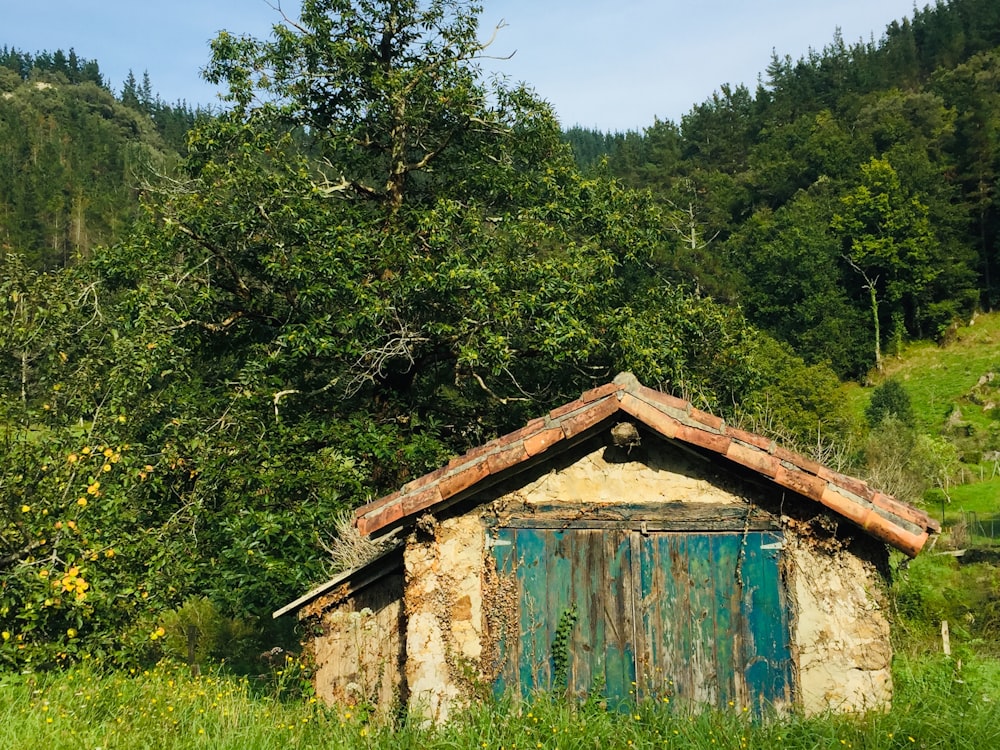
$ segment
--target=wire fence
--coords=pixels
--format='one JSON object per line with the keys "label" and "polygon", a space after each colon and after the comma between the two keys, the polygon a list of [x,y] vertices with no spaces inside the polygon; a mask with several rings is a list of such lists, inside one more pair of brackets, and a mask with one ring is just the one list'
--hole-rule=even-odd
{"label": "wire fence", "polygon": [[961,511],[959,522],[953,528],[953,537],[956,531],[970,541],[980,545],[992,546],[997,544],[1000,539],[1000,515],[994,514],[983,516],[973,511]]}

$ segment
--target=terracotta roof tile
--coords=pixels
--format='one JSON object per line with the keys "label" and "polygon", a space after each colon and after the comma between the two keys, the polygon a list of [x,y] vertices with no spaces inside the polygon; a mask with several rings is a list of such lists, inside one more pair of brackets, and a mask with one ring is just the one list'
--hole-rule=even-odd
{"label": "terracotta roof tile", "polygon": [[732,438],[730,443],[725,453],[726,457],[735,462],[774,479],[780,464],[779,460],[774,456],[744,442]]}
{"label": "terracotta roof tile", "polygon": [[674,438],[680,425],[677,420],[654,406],[630,393],[624,393],[620,402],[622,410],[667,438]]}
{"label": "terracotta roof tile", "polygon": [[490,475],[490,468],[487,459],[470,462],[463,467],[457,469],[441,480],[439,488],[442,497],[447,498],[453,497],[478,483]]}
{"label": "terracotta roof tile", "polygon": [[714,431],[722,432],[725,424],[723,419],[709,413],[696,408],[692,408],[689,415],[692,419],[701,425],[705,426]]}
{"label": "terracotta roof tile", "polygon": [[875,492],[872,500],[875,504],[885,508],[896,515],[903,517],[917,525],[923,525],[936,533],[940,532],[940,524],[925,513],[916,508],[901,502],[890,496],[880,492]]}
{"label": "terracotta roof tile", "polygon": [[740,429],[727,427],[722,419],[691,406],[688,402],[643,386],[631,375],[623,372],[611,383],[586,391],[581,397],[550,411],[546,417],[536,418],[520,429],[475,448],[451,460],[445,467],[409,483],[401,490],[356,510],[356,525],[363,534],[379,532],[413,519],[418,515],[459,494],[474,489],[479,483],[539,456],[569,438],[580,436],[618,413],[629,416],[668,439],[680,441],[711,452],[773,480],[777,484],[820,503],[888,543],[914,556],[932,533],[940,528],[926,513],[876,491],[859,479],[848,477],[779,446],[767,438]]}
{"label": "terracotta roof tile", "polygon": [[774,442],[769,438],[734,427],[726,425],[726,434],[731,437],[736,441],[747,444],[765,452],[772,453],[774,449]]}
{"label": "terracotta roof tile", "polygon": [[363,535],[367,535],[393,524],[405,517],[404,505],[397,492],[391,501],[384,503],[374,508],[367,506],[358,509],[356,516],[355,524],[359,532]]}
{"label": "terracotta roof tile", "polygon": [[443,499],[438,485],[431,485],[412,494],[406,495],[402,500],[403,511],[405,515],[410,516],[425,510],[441,502]]}
{"label": "terracotta roof tile", "polygon": [[529,456],[525,450],[522,442],[518,441],[510,445],[501,445],[495,452],[490,454],[486,460],[489,470],[491,474],[497,474],[525,461]]}
{"label": "terracotta roof tile", "polygon": [[580,402],[589,403],[598,400],[612,394],[622,392],[622,386],[616,383],[611,382],[584,392],[580,397]]}
{"label": "terracotta roof tile", "polygon": [[438,480],[446,474],[447,470],[447,466],[443,466],[423,476],[406,483],[400,491],[404,494],[409,494],[429,484]]}
{"label": "terracotta roof tile", "polygon": [[523,441],[524,449],[529,456],[534,456],[539,455],[547,450],[556,443],[565,439],[565,434],[561,427],[546,427],[527,437]]}
{"label": "terracotta roof tile", "polygon": [[548,421],[545,417],[541,417],[532,420],[523,427],[498,439],[508,445],[531,436],[535,434],[544,428]]}
{"label": "terracotta roof tile", "polygon": [[662,412],[667,414],[681,423],[691,423],[690,414],[693,408],[690,403],[646,387],[642,386],[628,392],[655,406]]}
{"label": "terracotta roof tile", "polygon": [[721,434],[685,424],[678,427],[676,436],[679,440],[706,448],[724,456],[732,442],[732,438]]}
{"label": "terracotta roof tile", "polygon": [[369,513],[382,507],[392,504],[403,494],[400,489],[388,495],[384,496],[358,508],[355,512],[355,517],[360,517],[362,512]]}
{"label": "terracotta roof tile", "polygon": [[818,476],[826,469],[822,464],[799,454],[794,453],[776,444],[773,450],[773,455],[780,459],[793,465],[802,470]]}
{"label": "terracotta roof tile", "polygon": [[619,411],[619,399],[606,397],[601,400],[591,402],[587,407],[576,412],[566,414],[561,420],[562,429],[567,439],[582,433]]}
{"label": "terracotta roof tile", "polygon": [[812,474],[804,471],[791,470],[780,464],[775,474],[774,478],[777,483],[800,494],[822,503],[823,494],[827,488],[827,482]]}
{"label": "terracotta roof tile", "polygon": [[550,411],[548,417],[549,415],[550,420],[559,420],[564,416],[576,411],[587,405],[582,400],[576,399],[565,404]]}

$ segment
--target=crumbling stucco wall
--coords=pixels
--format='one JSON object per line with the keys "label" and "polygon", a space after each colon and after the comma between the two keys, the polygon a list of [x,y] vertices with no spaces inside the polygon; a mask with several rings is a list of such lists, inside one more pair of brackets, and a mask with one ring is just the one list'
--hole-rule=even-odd
{"label": "crumbling stucco wall", "polygon": [[859,711],[888,708],[892,695],[890,626],[887,619],[884,583],[874,563],[846,548],[820,548],[807,538],[788,534],[786,538],[786,568],[788,572],[788,591],[794,602],[791,638],[796,658],[800,703],[809,714],[827,711]]}
{"label": "crumbling stucco wall", "polygon": [[313,681],[317,696],[329,705],[376,705],[388,711],[404,697],[403,668],[404,652],[402,610],[403,576],[398,572],[331,607],[324,606],[329,597],[319,600],[304,611],[306,626],[315,629],[316,635],[307,641],[316,669]]}
{"label": "crumbling stucco wall", "polygon": [[532,504],[577,503],[597,504],[636,501],[652,502],[731,503],[737,500],[734,495],[704,478],[706,464],[677,450],[665,450],[646,445],[630,450],[600,446],[568,466],[549,472],[509,494],[505,501]]}
{"label": "crumbling stucco wall", "polygon": [[443,721],[468,699],[472,684],[478,679],[483,635],[483,587],[485,540],[483,525],[477,513],[434,522],[427,518],[418,525],[418,531],[407,543],[404,558],[406,580],[405,607],[407,620],[406,641],[406,678],[409,691],[409,707],[416,713],[434,721]]}

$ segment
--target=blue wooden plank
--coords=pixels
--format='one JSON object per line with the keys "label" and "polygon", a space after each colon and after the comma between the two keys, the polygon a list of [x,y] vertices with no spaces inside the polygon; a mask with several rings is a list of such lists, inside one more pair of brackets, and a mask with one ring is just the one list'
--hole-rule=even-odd
{"label": "blue wooden plank", "polygon": [[[537,532],[545,537],[545,606],[539,630],[543,634],[544,658],[538,665],[537,683],[545,690],[562,689],[562,685],[557,686],[553,682],[555,665],[554,661],[553,642],[561,623],[567,615],[577,609],[573,596],[572,575],[575,560],[574,556],[577,533],[573,531],[546,530]],[[568,643],[563,656],[569,657],[571,653]],[[572,671],[570,665],[567,675]]]}
{"label": "blue wooden plank", "polygon": [[762,545],[780,544],[782,537],[778,532],[756,532],[747,535],[741,570],[743,582],[742,613],[745,623],[744,641],[746,645],[744,679],[753,710],[759,712],[774,702],[787,700],[791,694],[791,657],[788,636],[788,620],[781,589],[779,561],[780,549],[762,549]]}
{"label": "blue wooden plank", "polygon": [[715,598],[715,617],[716,639],[715,644],[717,684],[718,692],[716,702],[719,707],[726,707],[735,702],[736,696],[735,682],[737,673],[736,646],[739,637],[740,621],[740,601],[738,580],[736,571],[741,535],[732,533],[711,534],[710,541],[711,568],[713,575],[713,586]]}
{"label": "blue wooden plank", "polygon": [[605,682],[604,694],[610,708],[618,708],[634,702],[636,681],[634,631],[634,590],[631,578],[631,553],[628,533],[615,533],[606,543],[599,545],[607,565],[603,593],[603,618],[605,622],[605,641],[603,647],[605,658],[604,676]]}
{"label": "blue wooden plank", "polygon": [[547,688],[549,644],[547,640],[547,628],[544,620],[547,606],[546,547],[546,534],[535,529],[517,529],[517,578],[519,586],[519,624],[520,630],[518,672],[518,682],[522,695],[527,696],[538,690]]}
{"label": "blue wooden plank", "polygon": [[583,698],[590,690],[592,679],[592,671],[598,656],[594,650],[595,643],[601,642],[597,629],[601,619],[596,616],[594,601],[597,593],[595,586],[599,582],[599,572],[593,569],[594,556],[591,552],[595,532],[591,530],[579,530],[570,537],[573,545],[571,556],[573,563],[571,567],[571,598],[575,611],[576,620],[570,634],[568,654],[570,661],[567,677],[567,689],[570,694]]}
{"label": "blue wooden plank", "polygon": [[697,706],[718,706],[718,689],[717,684],[718,666],[716,656],[716,600],[714,588],[714,579],[710,556],[710,540],[707,534],[689,534],[687,540],[687,560],[690,579],[689,595],[691,623],[690,640],[685,646],[689,656],[691,687],[691,700]]}
{"label": "blue wooden plank", "polygon": [[657,533],[642,539],[640,590],[644,613],[643,639],[646,643],[645,650],[650,654],[651,670],[642,676],[641,694],[660,699],[687,695],[691,689],[691,681],[688,647],[691,641],[690,577],[687,560],[687,534]]}

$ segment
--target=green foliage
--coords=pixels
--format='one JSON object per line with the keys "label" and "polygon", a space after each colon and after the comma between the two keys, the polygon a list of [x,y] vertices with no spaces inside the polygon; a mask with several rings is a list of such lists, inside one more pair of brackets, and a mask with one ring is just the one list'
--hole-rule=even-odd
{"label": "green foliage", "polygon": [[909,394],[900,382],[895,379],[888,379],[874,388],[868,405],[865,410],[865,417],[870,427],[878,427],[884,420],[891,418],[907,426],[912,427],[914,423],[914,416]]}
{"label": "green foliage", "polygon": [[829,460],[823,453],[832,447],[848,445],[855,430],[852,417],[846,407],[841,384],[833,370],[826,364],[807,364],[787,346],[763,334],[757,337],[754,359],[760,382],[767,385],[742,402],[737,413],[738,419],[754,432],[779,437],[784,445],[799,447],[805,453]]}
{"label": "green foliage", "polygon": [[1000,607],[997,603],[997,596],[1000,591],[1000,570],[991,563],[961,563],[954,557],[946,555],[923,555],[906,564],[897,559],[893,579],[893,597],[900,616],[899,626],[906,645],[917,651],[939,639],[941,622],[946,620],[955,642],[973,647],[979,654],[997,656],[996,640],[1000,632]]}
{"label": "green foliage", "polygon": [[[649,384],[817,452],[852,437],[835,376],[862,375],[885,346],[900,354],[909,336],[937,335],[994,292],[998,233],[995,56],[989,51],[993,6],[970,0],[921,11],[878,44],[833,45],[796,63],[776,57],[759,91],[726,86],[676,124],[658,121],[642,132],[605,137],[579,129],[563,135],[549,107],[523,87],[482,80],[475,3],[306,0],[298,24],[281,24],[267,42],[219,34],[206,75],[228,91],[228,109],[210,118],[159,103],[148,79],[129,78],[117,102],[87,63],[70,56],[0,53],[0,151],[10,179],[0,179],[0,253],[0,438],[6,461],[0,472],[1,660],[17,670],[97,657],[133,664],[157,655],[161,618],[254,621],[328,573],[323,540],[343,513],[627,369]],[[996,448],[997,424],[979,407],[967,410],[965,441],[922,435],[879,417],[860,458],[881,487],[915,498],[931,483],[948,493],[958,461]],[[961,391],[908,380],[919,425],[937,427],[957,401],[973,403],[978,353],[962,362]],[[182,165],[171,173],[172,156],[196,119]],[[135,173],[144,174],[144,212],[136,212]],[[927,76],[944,59],[957,68]]]}
{"label": "green foliage", "polygon": [[560,614],[559,620],[554,634],[551,646],[552,662],[552,685],[555,690],[566,689],[568,685],[569,675],[569,669],[572,659],[571,645],[572,637],[572,632],[578,619],[578,615],[575,606]]}
{"label": "green foliage", "polygon": [[[451,455],[513,428],[623,369],[717,411],[760,386],[751,362],[754,335],[738,314],[658,276],[656,258],[670,237],[657,204],[603,176],[584,177],[577,169],[548,107],[523,88],[481,84],[475,62],[482,53],[469,3],[305,2],[299,26],[285,25],[267,43],[221,34],[214,42],[209,77],[228,86],[231,108],[191,131],[188,155],[175,179],[148,183],[144,213],[126,239],[63,272],[37,273],[16,264],[5,278],[4,388],[13,455],[3,478],[11,512],[0,560],[6,578],[0,624],[12,636],[0,653],[12,667],[43,666],[89,656],[131,663],[155,656],[164,617],[193,621],[203,608],[224,618],[256,622],[330,572],[323,545],[342,513],[438,466]],[[51,580],[71,571],[88,585],[82,598],[50,596]],[[198,662],[215,648],[207,635],[195,647]],[[143,105],[145,84],[129,92]],[[66,535],[70,519],[81,532]]]}
{"label": "green foliage", "polygon": [[257,632],[253,625],[223,616],[213,602],[205,597],[189,597],[180,607],[163,613],[158,619],[159,626],[150,634],[154,641],[158,639],[165,654],[194,668],[201,668],[213,660],[239,663],[248,661],[249,652],[255,647],[260,651],[260,644],[256,641]]}

